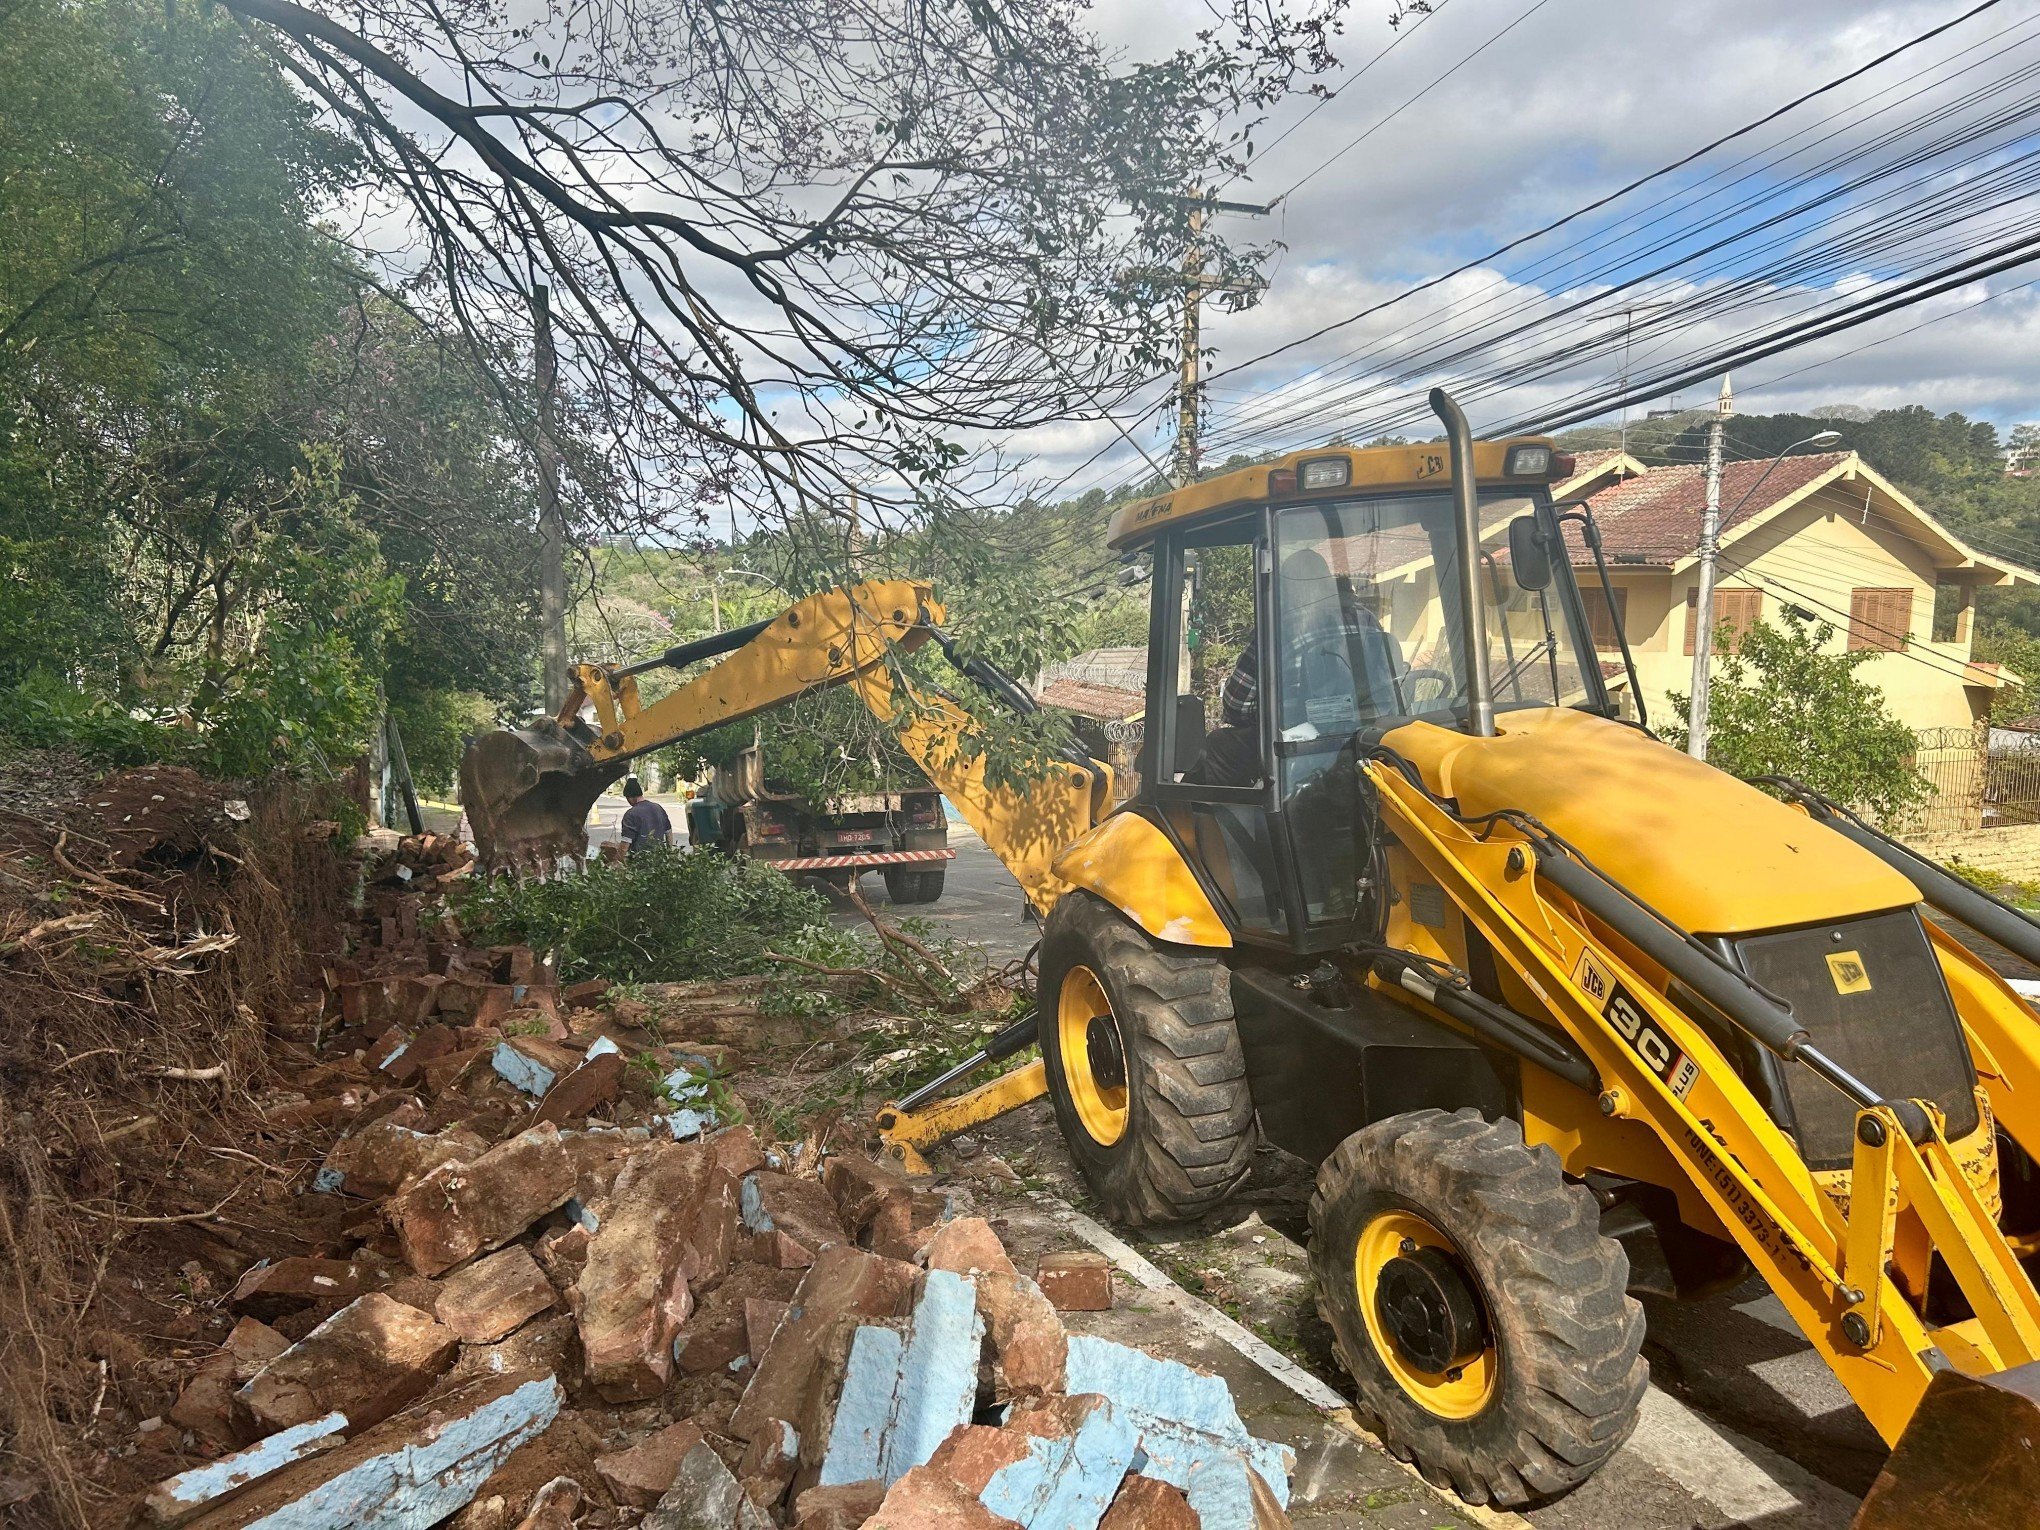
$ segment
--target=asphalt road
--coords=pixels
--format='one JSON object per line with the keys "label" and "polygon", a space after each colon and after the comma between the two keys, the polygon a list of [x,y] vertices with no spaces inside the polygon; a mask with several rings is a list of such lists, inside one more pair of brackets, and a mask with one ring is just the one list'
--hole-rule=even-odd
{"label": "asphalt road", "polygon": [[[1596,1477],[1569,1497],[1521,1516],[1484,1517],[1484,1522],[1530,1524],[1541,1530],[1691,1530],[1750,1525],[1767,1530],[1845,1530],[1885,1455],[1877,1435],[1775,1299],[1755,1281],[1739,1290],[1693,1305],[1645,1295],[1653,1383],[1633,1437]],[[1230,1226],[1140,1246],[1170,1270],[1223,1269],[1242,1321],[1276,1341],[1291,1337],[1309,1352],[1315,1320],[1302,1270],[1308,1171],[1287,1159],[1290,1170],[1256,1174],[1255,1204],[1236,1209]],[[956,851],[941,901],[908,909],[955,938],[982,943],[995,963],[1024,953],[1039,933],[1019,916],[1024,903],[1018,885],[977,837],[966,829],[951,838]],[[1043,1100],[984,1131],[984,1144],[1081,1198],[1076,1176]],[[1355,1506],[1349,1493],[1329,1519],[1314,1513],[1300,1523],[1387,1524]],[[1344,1382],[1316,1324],[1314,1369],[1338,1386]],[[1438,1524],[1464,1523],[1457,1500],[1437,1499]],[[866,896],[883,891],[878,878],[867,878]],[[851,909],[836,916],[847,925],[862,921]]]}

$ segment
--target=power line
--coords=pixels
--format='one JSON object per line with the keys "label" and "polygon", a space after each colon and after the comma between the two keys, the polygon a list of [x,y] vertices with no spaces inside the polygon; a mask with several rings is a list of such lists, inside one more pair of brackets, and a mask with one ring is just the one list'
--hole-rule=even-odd
{"label": "power line", "polygon": [[1222,190],[1242,177],[1253,162],[1263,158],[1322,111],[1437,15],[1443,12],[1451,0],[1436,0],[1435,4],[1406,29],[1398,29],[1394,39],[1333,91],[1319,98],[1311,108],[1269,142],[1251,154],[1247,163],[1217,189]]}
{"label": "power line", "polygon": [[1999,0],[1984,0],[1956,17],[1879,54],[1863,64],[1791,100],[1776,109],[1603,196],[1546,225],[1415,286],[1305,335],[1213,373],[1212,380],[1272,359],[1476,269],[1607,206],[1643,186],[1674,173],[1719,148],[1750,135],[1801,106],[1859,78],[1892,59],[1939,36],[2003,2]]}
{"label": "power line", "polygon": [[1290,185],[1272,200],[1280,203],[1417,103],[1543,9],[1551,0],[1535,0],[1530,6],[1500,30],[1386,115],[1373,123],[1347,144]]}

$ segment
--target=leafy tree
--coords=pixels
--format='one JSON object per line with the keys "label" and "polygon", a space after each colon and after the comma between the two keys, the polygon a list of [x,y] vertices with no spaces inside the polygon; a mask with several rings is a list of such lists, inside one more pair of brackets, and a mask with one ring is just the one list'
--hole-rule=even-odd
{"label": "leafy tree", "polygon": [[[1835,629],[1825,623],[1809,623],[1787,610],[1781,627],[1761,622],[1742,631],[1733,649],[1724,638],[1710,687],[1708,750],[1710,762],[1739,777],[1789,774],[1843,803],[1867,809],[1884,822],[1899,822],[1930,795],[1930,784],[1914,768],[1915,733],[1887,711],[1880,691],[1856,673],[1877,650],[1830,651]],[[1665,728],[1667,741],[1683,750],[1689,739],[1682,721]],[[1676,718],[1686,717],[1691,698],[1674,692],[1670,698]]]}

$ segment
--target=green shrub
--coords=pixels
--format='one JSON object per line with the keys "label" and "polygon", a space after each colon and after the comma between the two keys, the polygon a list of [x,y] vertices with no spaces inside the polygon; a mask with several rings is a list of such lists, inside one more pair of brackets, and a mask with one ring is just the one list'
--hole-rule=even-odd
{"label": "green shrub", "polygon": [[521,942],[556,955],[562,976],[572,979],[598,975],[616,982],[650,982],[734,976],[768,970],[762,954],[827,921],[825,900],[765,865],[708,853],[652,847],[641,850],[622,862],[593,861],[581,874],[525,883],[498,876],[475,882],[458,898],[455,911],[467,935],[485,944]]}

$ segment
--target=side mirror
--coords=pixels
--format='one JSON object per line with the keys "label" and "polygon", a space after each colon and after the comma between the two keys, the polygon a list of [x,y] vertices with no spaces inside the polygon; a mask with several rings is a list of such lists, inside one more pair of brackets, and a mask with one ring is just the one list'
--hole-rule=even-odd
{"label": "side mirror", "polygon": [[1527,591],[1539,591],[1548,587],[1552,578],[1552,567],[1549,549],[1534,514],[1523,514],[1514,518],[1509,525],[1509,545],[1514,578],[1519,587]]}

